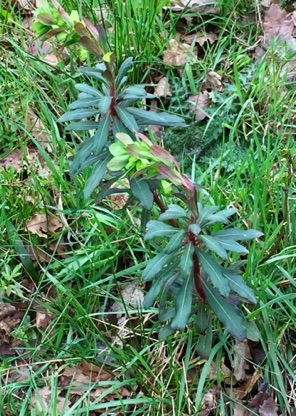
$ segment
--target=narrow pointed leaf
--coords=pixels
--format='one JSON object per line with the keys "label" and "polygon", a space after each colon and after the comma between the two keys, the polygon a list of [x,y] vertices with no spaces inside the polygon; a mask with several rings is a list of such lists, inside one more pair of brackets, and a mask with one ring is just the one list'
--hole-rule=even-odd
{"label": "narrow pointed leaf", "polygon": [[207,219],[207,225],[213,224],[217,222],[220,222],[224,224],[228,224],[229,222],[228,217],[232,215],[237,212],[235,209],[230,208],[218,212],[214,214],[209,216]]}
{"label": "narrow pointed leaf", "polygon": [[82,108],[83,109],[79,109],[72,111],[70,111],[66,113],[58,119],[59,122],[63,122],[75,120],[81,120],[81,119],[90,117],[99,113],[99,111],[98,109],[94,109]]}
{"label": "narrow pointed leaf", "polygon": [[215,239],[220,242],[220,243],[226,250],[235,252],[240,253],[248,254],[249,252],[245,247],[238,243],[234,240],[226,240],[219,238],[218,238],[215,233]]}
{"label": "narrow pointed leaf", "polygon": [[197,253],[197,255],[202,267],[215,287],[218,289],[223,296],[228,296],[230,292],[230,288],[228,282],[223,273],[225,269],[218,264],[211,256],[199,250]]}
{"label": "narrow pointed leaf", "polygon": [[113,117],[112,120],[112,126],[113,136],[115,136],[116,137],[118,133],[122,132],[128,134],[129,132],[128,130],[117,117]]}
{"label": "narrow pointed leaf", "polygon": [[84,161],[88,159],[92,152],[94,140],[92,136],[86,140],[79,151],[77,152],[75,157],[70,166],[70,173],[72,177],[77,175],[80,171],[80,169]]}
{"label": "narrow pointed leaf", "polygon": [[95,97],[102,98],[103,96],[103,95],[100,91],[93,87],[86,84],[77,84],[76,83],[75,88],[82,92],[86,93]]}
{"label": "narrow pointed leaf", "polygon": [[73,122],[69,124],[66,128],[66,130],[72,131],[70,130],[81,131],[85,131],[89,130],[96,129],[98,128],[100,124],[99,122],[89,121],[82,121],[78,122]]}
{"label": "narrow pointed leaf", "polygon": [[80,66],[79,71],[91,77],[99,80],[105,83],[106,83],[106,79],[102,76],[102,71],[98,70],[99,69],[85,67],[81,67]]}
{"label": "narrow pointed leaf", "polygon": [[218,290],[212,286],[208,280],[204,280],[202,284],[205,292],[207,300],[212,310],[223,323],[227,332],[228,332],[240,341],[243,341],[246,337],[246,329],[244,317],[238,309],[220,294]]}
{"label": "narrow pointed leaf", "polygon": [[246,299],[255,304],[257,302],[254,294],[252,290],[245,282],[242,276],[232,273],[227,270],[223,272],[225,276],[228,279],[231,290],[235,292],[240,296]]}
{"label": "narrow pointed leaf", "polygon": [[239,228],[227,228],[229,229],[224,229],[219,231],[212,235],[215,236],[213,237],[218,236],[220,240],[221,239],[236,240],[234,241],[241,240],[249,240],[263,236],[263,233],[253,229],[243,230]]}
{"label": "narrow pointed leaf", "polygon": [[214,252],[220,257],[226,260],[228,259],[228,256],[226,251],[220,243],[219,241],[212,237],[207,235],[200,235],[199,238],[206,246],[208,248],[212,251]]}
{"label": "narrow pointed leaf", "polygon": [[98,186],[105,174],[107,169],[107,164],[111,157],[111,156],[112,155],[108,154],[105,159],[98,161],[91,175],[87,181],[84,190],[84,197],[87,198],[91,195],[95,188]]}
{"label": "narrow pointed leaf", "polygon": [[136,199],[138,199],[143,207],[147,209],[152,209],[154,198],[152,193],[146,180],[145,179],[133,178],[130,180],[131,190]]}
{"label": "narrow pointed leaf", "polygon": [[152,111],[145,111],[147,110],[132,107],[128,107],[127,109],[129,113],[135,116],[137,120],[140,125],[148,125],[153,124],[151,125],[172,126],[186,126],[185,122],[184,122],[183,118],[163,112],[159,113],[156,113]]}
{"label": "narrow pointed leaf", "polygon": [[159,220],[163,220],[161,221],[173,219],[188,218],[188,212],[183,208],[178,205],[174,204],[170,204],[167,210],[159,216]]}
{"label": "narrow pointed leaf", "polygon": [[177,233],[178,229],[172,226],[161,221],[156,220],[152,220],[148,222],[147,227],[148,231],[146,233],[144,238],[145,240],[153,238],[157,236],[171,236]]}
{"label": "narrow pointed leaf", "polygon": [[154,144],[150,147],[151,149],[151,151],[160,161],[169,166],[174,165],[179,169],[180,169],[180,166],[176,159],[167,151],[162,147],[156,144]]}
{"label": "narrow pointed leaf", "polygon": [[198,210],[199,216],[197,222],[196,220],[196,224],[200,226],[202,228],[204,224],[206,224],[207,221],[209,216],[214,214],[218,209],[218,207],[216,206],[203,206],[202,204],[198,203]]}
{"label": "narrow pointed leaf", "polygon": [[176,313],[174,318],[171,323],[171,327],[176,329],[183,330],[187,324],[191,313],[192,305],[192,300],[193,278],[193,273],[189,273],[184,281],[180,291],[176,299]]}
{"label": "narrow pointed leaf", "polygon": [[188,275],[192,273],[193,267],[193,262],[194,246],[192,243],[188,243],[184,246],[184,250],[181,257],[180,262],[180,269],[183,276],[187,278]]}
{"label": "narrow pointed leaf", "polygon": [[137,123],[134,117],[127,111],[118,106],[115,107],[117,113],[119,116],[123,124],[131,131],[135,131],[139,130],[138,124]]}
{"label": "narrow pointed leaf", "polygon": [[164,251],[167,255],[168,254],[172,253],[176,251],[181,247],[184,240],[187,234],[188,233],[184,230],[180,230],[182,231],[178,231],[175,235],[174,234],[171,238],[164,249]]}
{"label": "narrow pointed leaf", "polygon": [[207,316],[207,324],[206,331],[204,335],[199,335],[196,345],[196,351],[200,357],[207,359],[209,358],[212,348],[212,344],[213,332],[211,315],[209,313]]}
{"label": "narrow pointed leaf", "polygon": [[168,255],[162,252],[158,254],[151,260],[150,260],[143,272],[143,279],[146,281],[152,280],[155,275],[163,268],[163,266],[171,260],[173,256],[173,254]]}
{"label": "narrow pointed leaf", "polygon": [[178,267],[178,263],[174,262],[173,264],[166,268],[164,270],[160,275],[156,278],[151,287],[145,296],[143,304],[143,307],[146,309],[152,306],[155,300],[161,291],[165,289],[170,286],[173,282],[173,281],[177,279],[179,274],[174,272],[177,267]]}
{"label": "narrow pointed leaf", "polygon": [[163,326],[159,331],[158,338],[160,339],[164,339],[171,335],[171,334],[175,332],[175,329],[170,326],[170,324]]}
{"label": "narrow pointed leaf", "polygon": [[107,141],[111,120],[111,116],[108,114],[101,120],[100,125],[97,130],[93,137],[94,141],[93,150],[94,154],[98,154],[101,153]]}
{"label": "narrow pointed leaf", "polygon": [[117,75],[115,81],[115,85],[117,89],[118,89],[122,80],[126,75],[132,64],[133,59],[134,58],[130,57],[126,59],[123,62],[120,67]]}
{"label": "narrow pointed leaf", "polygon": [[100,113],[103,115],[109,110],[112,100],[113,97],[109,96],[106,96],[102,98],[99,103],[98,106]]}
{"label": "narrow pointed leaf", "polygon": [[98,107],[98,103],[100,102],[100,99],[92,96],[89,96],[89,98],[82,98],[75,101],[69,105],[69,109],[73,110],[81,108],[87,108],[91,106],[95,106]]}

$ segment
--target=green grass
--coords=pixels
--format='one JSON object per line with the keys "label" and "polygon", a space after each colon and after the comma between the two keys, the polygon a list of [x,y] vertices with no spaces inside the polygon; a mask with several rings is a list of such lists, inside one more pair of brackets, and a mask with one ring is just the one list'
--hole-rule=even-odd
{"label": "green grass", "polygon": [[[225,355],[230,361],[234,340],[224,333],[218,321],[214,321],[214,345],[209,360],[202,360],[195,351],[198,335],[193,323],[188,330],[161,341],[157,338],[159,326],[156,307],[148,311],[129,310],[122,303],[121,291],[131,283],[143,289],[141,274],[147,260],[153,253],[153,247],[144,245],[140,232],[138,208],[131,208],[124,214],[110,210],[110,201],[100,207],[93,198],[83,200],[83,191],[87,172],[73,180],[69,178],[69,162],[85,137],[67,132],[56,121],[76,97],[74,85],[82,76],[75,73],[80,64],[73,49],[66,64],[62,61],[55,67],[31,56],[25,49],[26,41],[33,35],[2,20],[0,30],[9,45],[1,44],[0,76],[1,104],[0,149],[6,159],[16,149],[20,149],[24,166],[18,170],[0,167],[0,285],[21,288],[22,294],[4,291],[3,301],[7,303],[23,302],[25,309],[16,325],[5,333],[1,343],[18,340],[22,344],[17,354],[4,356],[1,362],[1,383],[0,414],[25,415],[89,415],[102,408],[105,414],[148,415],[196,415],[200,409],[202,397],[211,385],[225,387],[223,374],[212,380],[207,375],[212,362],[218,370]],[[218,151],[212,154],[208,148],[200,161],[196,155],[181,161],[195,180],[203,185],[217,205],[235,207],[239,212],[233,224],[249,226],[265,233],[259,248],[257,243],[251,244],[244,275],[259,300],[252,310],[245,306],[249,318],[255,319],[265,357],[261,364],[255,364],[277,399],[281,412],[290,407],[295,399],[295,371],[293,364],[296,343],[295,326],[295,249],[296,233],[294,173],[296,148],[294,139],[295,99],[295,86],[282,75],[285,63],[293,58],[288,52],[279,53],[274,44],[263,58],[255,63],[252,56],[254,41],[261,28],[255,22],[250,31],[240,25],[241,12],[250,11],[246,2],[224,4],[222,16],[204,17],[191,29],[206,33],[209,27],[218,32],[217,43],[206,46],[204,56],[197,64],[188,64],[181,79],[175,68],[165,68],[161,59],[167,40],[175,36],[178,16],[170,11],[164,13],[161,8],[166,2],[157,1],[155,9],[147,7],[149,2],[125,2],[108,1],[106,10],[102,1],[83,7],[83,12],[91,21],[105,9],[105,24],[110,30],[110,46],[116,46],[116,58],[133,55],[137,63],[131,81],[140,83],[153,73],[166,75],[175,86],[176,96],[162,105],[181,115],[188,115],[184,102],[189,95],[199,91],[209,68],[225,76],[230,87],[223,92],[215,92],[217,100],[209,110],[211,117],[200,123],[198,132],[201,145],[209,135],[214,135]],[[58,410],[63,371],[72,364],[75,368],[82,359],[102,367],[111,374],[109,380],[88,381],[82,394],[73,397],[75,377],[66,382],[63,393],[68,409]],[[30,232],[25,224],[35,213],[52,214],[62,223],[62,230],[57,230],[46,239]],[[51,139],[52,153],[47,152],[24,126],[29,107],[38,115]],[[51,315],[50,323],[43,328],[36,326],[36,312],[41,306]],[[229,402],[235,402],[221,391],[213,413],[224,414]],[[119,328],[112,306],[115,301],[121,302],[121,311],[126,317],[123,328]],[[51,398],[47,407],[39,393],[44,386],[49,386]],[[31,162],[27,146],[38,149],[39,161]],[[12,276],[17,264],[22,264],[21,276]],[[66,9],[80,8],[80,4],[63,3]],[[12,11],[16,23],[21,24],[20,13]],[[28,254],[37,249],[42,251],[34,256]],[[97,396],[91,401],[92,387]],[[34,393],[41,409],[34,404]],[[236,156],[236,148],[244,150]],[[42,165],[50,173],[46,177]],[[10,282],[5,273],[14,277]],[[42,253],[47,255],[46,261],[42,260]],[[186,154],[182,148],[178,155]]]}

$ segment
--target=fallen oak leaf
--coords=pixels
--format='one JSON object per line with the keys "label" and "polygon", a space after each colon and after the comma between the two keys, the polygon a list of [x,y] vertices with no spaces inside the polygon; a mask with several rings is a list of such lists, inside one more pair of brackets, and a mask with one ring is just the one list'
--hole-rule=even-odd
{"label": "fallen oak leaf", "polygon": [[184,65],[188,62],[193,62],[197,61],[197,52],[196,48],[194,49],[195,55],[192,51],[192,46],[185,43],[181,43],[174,39],[169,40],[169,47],[165,50],[163,58],[163,62],[170,65],[179,67]]}
{"label": "fallen oak leaf", "polygon": [[31,233],[36,234],[41,237],[46,238],[47,238],[58,230],[62,228],[63,224],[59,222],[56,218],[51,215],[48,215],[36,213],[30,220],[26,221],[26,225],[28,229]]}
{"label": "fallen oak leaf", "polygon": [[204,109],[208,107],[210,103],[209,93],[208,91],[204,91],[197,95],[190,95],[187,101],[191,104],[190,105],[189,107],[191,111],[195,112],[195,119],[200,121],[205,119],[208,115]]}

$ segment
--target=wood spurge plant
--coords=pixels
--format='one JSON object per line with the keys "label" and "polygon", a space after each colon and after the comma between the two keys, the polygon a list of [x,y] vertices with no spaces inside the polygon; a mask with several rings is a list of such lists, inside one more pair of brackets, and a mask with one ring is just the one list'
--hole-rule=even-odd
{"label": "wood spurge plant", "polygon": [[[237,265],[229,260],[229,252],[248,254],[247,248],[238,242],[259,238],[263,234],[252,229],[244,230],[237,228],[222,228],[237,211],[233,208],[222,209],[204,202],[201,197],[202,191],[181,170],[178,162],[173,156],[157,143],[155,137],[149,138],[143,134],[143,129],[152,124],[167,126],[185,126],[184,120],[180,117],[163,112],[158,113],[139,107],[138,103],[154,97],[146,92],[145,85],[126,86],[133,59],[127,58],[120,67],[117,75],[111,52],[103,55],[103,60],[93,68],[80,68],[81,73],[96,80],[97,86],[81,83],[75,86],[80,92],[78,100],[69,105],[70,110],[60,118],[60,122],[72,121],[67,130],[92,130],[91,138],[87,139],[76,155],[70,169],[72,175],[76,175],[89,166],[94,165],[84,191],[86,199],[99,185],[98,202],[105,196],[119,190],[110,186],[124,178],[128,180],[129,188],[125,190],[130,196],[128,203],[137,200],[143,208],[142,227],[145,231],[145,240],[156,239],[157,253],[148,263],[143,272],[144,281],[153,281],[145,299],[143,308],[150,308],[158,298],[159,304],[159,319],[165,323],[160,332],[160,337],[164,337],[177,330],[183,330],[193,315],[202,334],[211,333],[211,320],[207,319],[207,311],[209,307],[224,324],[227,331],[240,340],[246,339],[248,323],[238,306],[240,300],[256,303],[256,299],[253,293],[237,270]],[[149,220],[151,210],[154,204],[161,210],[158,220]],[[170,205],[166,205],[167,200],[171,200]]]}

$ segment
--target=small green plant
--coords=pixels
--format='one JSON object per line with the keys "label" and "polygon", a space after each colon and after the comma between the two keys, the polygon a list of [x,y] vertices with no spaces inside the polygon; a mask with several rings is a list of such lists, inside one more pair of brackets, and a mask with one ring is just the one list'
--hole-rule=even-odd
{"label": "small green plant", "polygon": [[[134,106],[138,101],[155,97],[145,91],[145,85],[125,86],[128,78],[127,74],[132,64],[132,58],[127,58],[120,67],[116,76],[111,52],[104,55],[104,62],[97,64],[95,68],[81,67],[80,72],[96,79],[100,84],[100,90],[86,83],[75,85],[80,92],[78,100],[69,105],[70,110],[59,119],[60,122],[71,121],[66,130],[93,131],[92,135],[82,146],[71,165],[70,171],[73,177],[89,166],[95,165],[93,171],[86,184],[84,192],[85,198],[89,197],[94,190],[100,183],[106,172],[108,163],[112,157],[110,150],[110,145],[116,138],[117,133],[129,133],[134,141],[135,133],[150,125],[175,126],[185,126],[184,120],[178,116],[169,114],[165,112],[157,113],[140,108]],[[118,171],[127,163],[127,158],[122,154],[123,144],[117,143],[117,149],[113,147],[113,153],[120,152],[116,155],[124,162],[117,165]],[[135,153],[134,157],[138,157],[136,146],[141,148],[141,157],[137,159],[145,159],[145,141],[140,144],[135,142],[133,145]],[[104,185],[104,192],[106,192],[116,179],[116,173],[115,177],[109,178]],[[95,121],[72,121],[90,118],[95,116]],[[139,160],[136,168],[139,169]],[[137,194],[133,194],[137,199]],[[109,134],[112,129],[112,135]]]}
{"label": "small green plant", "polygon": [[[224,324],[227,331],[240,340],[247,337],[247,322],[238,306],[239,300],[246,300],[252,303],[256,303],[256,298],[239,273],[237,264],[229,260],[228,252],[247,255],[248,249],[238,242],[260,237],[263,233],[253,230],[242,230],[236,227],[222,229],[221,225],[230,223],[228,218],[237,212],[233,207],[220,210],[217,206],[209,205],[199,198],[201,193],[195,184],[181,172],[180,166],[175,158],[152,138],[151,140],[142,133],[143,129],[151,124],[166,126],[185,126],[184,120],[180,117],[163,112],[157,113],[134,106],[141,101],[153,97],[145,91],[145,85],[126,86],[132,62],[132,58],[127,58],[116,73],[112,52],[108,52],[103,57],[103,62],[98,63],[95,68],[81,67],[80,72],[95,79],[99,84],[99,88],[85,83],[75,85],[80,92],[77,102],[70,103],[70,110],[59,119],[60,122],[71,122],[67,130],[92,131],[91,137],[86,140],[72,162],[70,171],[73,176],[78,174],[86,168],[94,165],[92,172],[86,183],[83,195],[87,198],[104,181],[96,200],[100,201],[107,195],[118,191],[110,186],[124,178],[130,184],[125,191],[130,195],[128,203],[137,200],[143,208],[142,229],[146,231],[145,240],[157,239],[154,245],[158,253],[151,259],[143,272],[144,281],[154,281],[145,299],[144,307],[149,309],[158,297],[160,308],[160,320],[167,323],[160,331],[160,336],[165,337],[177,329],[183,330],[193,314],[197,315],[196,320],[201,333],[205,334],[211,326],[211,321],[206,318],[209,306]],[[155,204],[162,211],[158,219],[149,221],[151,211]],[[195,296],[198,306],[197,310],[193,309]],[[165,205],[169,197],[172,203]]]}

